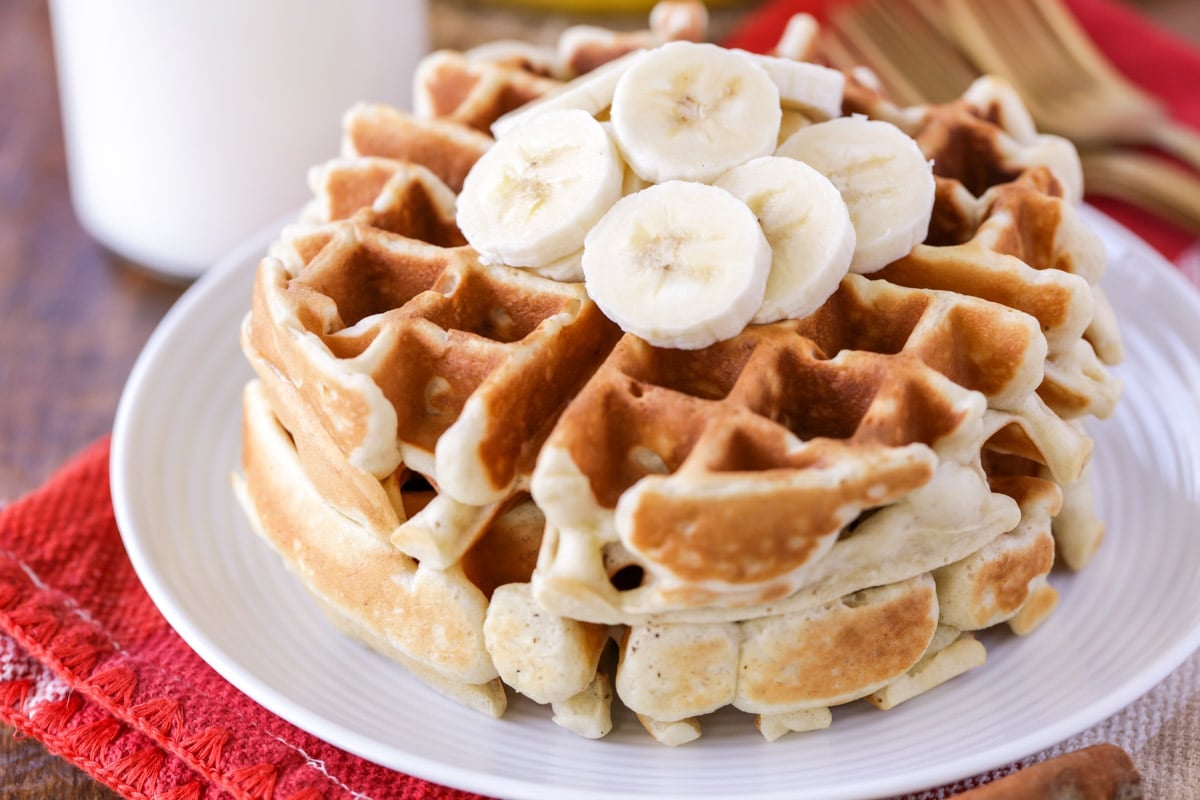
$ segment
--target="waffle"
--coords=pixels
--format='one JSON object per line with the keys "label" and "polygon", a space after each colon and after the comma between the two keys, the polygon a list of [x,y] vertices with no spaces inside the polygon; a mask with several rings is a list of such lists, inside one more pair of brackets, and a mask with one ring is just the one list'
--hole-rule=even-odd
{"label": "waffle", "polygon": [[431,171],[454,192],[461,190],[464,177],[477,160],[488,148],[493,140],[487,134],[446,119],[419,118],[388,106],[360,104],[347,111],[343,120],[342,157],[352,159],[378,157],[423,166]]}
{"label": "waffle", "polygon": [[[280,374],[287,376],[307,414],[328,432],[350,466],[383,480],[402,468],[422,474],[440,493],[430,505],[461,518],[495,513],[526,481],[543,431],[615,340],[615,331],[578,285],[554,283],[516,270],[480,265],[470,248],[443,248],[344,220],[327,228],[328,241],[299,275],[291,278],[281,261],[268,261],[259,269],[246,336],[254,351]],[[423,539],[434,549],[451,549],[455,560],[469,542]],[[434,552],[416,543],[407,549],[413,557],[430,558]],[[518,419],[506,411],[529,392]],[[455,529],[476,530],[469,518]]]}
{"label": "waffle", "polygon": [[1050,521],[1061,509],[1061,495],[1052,482],[1036,478],[993,478],[990,483],[993,490],[1015,498],[1022,511],[1021,523],[1013,530],[999,536],[969,556],[932,572],[938,590],[940,621],[959,630],[974,631],[990,627],[1008,621],[1016,632],[1022,634],[1030,632],[1054,609],[1058,593],[1045,581],[1054,563],[1054,546]]}
{"label": "waffle", "polygon": [[[989,491],[979,460],[985,440],[1014,428],[1039,462],[1052,464],[1064,481],[1077,478],[1090,453],[1090,442],[1044,407],[1035,394],[1045,350],[1033,319],[998,305],[947,292],[907,289],[850,275],[827,305],[806,320],[750,328],[741,336],[697,353],[653,349],[627,336],[563,415],[541,452],[533,483],[534,498],[546,514],[548,541],[533,580],[541,602],[558,613],[617,624],[675,611],[691,617],[735,619],[812,597],[799,591],[825,582],[827,598],[925,571],[1016,524],[1015,506]],[[746,552],[702,551],[702,541],[719,547],[728,525],[755,526],[756,504],[778,509],[778,517],[746,530],[765,550],[753,554],[769,568],[749,562]],[[950,540],[926,548],[928,517],[945,516],[949,495],[970,512],[970,525],[958,520],[942,528],[963,537],[960,552]],[[676,529],[693,549],[676,552],[664,532]],[[873,510],[851,536],[836,541],[838,532]],[[822,516],[807,510],[824,501],[839,513]],[[800,529],[808,535],[789,552],[784,546]],[[809,530],[780,522],[812,517]],[[878,564],[878,553],[910,554]],[[894,321],[866,330],[863,319]],[[1022,411],[988,411],[985,402]],[[795,387],[784,396],[771,386],[782,384]],[[627,569],[619,589],[610,577]],[[1007,353],[997,353],[996,341],[1010,343]],[[822,470],[828,463],[845,474]]]}
{"label": "waffle", "polygon": [[[302,216],[313,227],[308,233],[318,238],[331,235],[329,229],[321,230],[321,224],[355,217],[364,227],[393,233],[443,247],[463,246],[467,242],[457,227],[454,217],[455,192],[435,173],[421,164],[382,157],[358,157],[333,160],[312,170],[309,178],[316,197]],[[311,259],[311,253],[307,256],[296,254],[289,261],[297,267]]]}
{"label": "waffle", "polygon": [[[487,599],[459,570],[439,571],[423,566],[362,530],[361,526],[335,510],[309,480],[288,430],[278,423],[274,404],[260,382],[249,383],[243,397],[243,477],[234,482],[253,527],[299,576],[335,626],[401,663],[430,685],[449,696],[491,716],[499,716],[506,708],[506,696],[484,644],[483,626]],[[438,636],[427,636],[413,620],[437,618]]]}
{"label": "waffle", "polygon": [[[593,739],[611,731],[615,698],[660,742],[676,746],[698,738],[703,716],[728,705],[751,715],[766,739],[831,725],[831,707],[860,699],[888,710],[986,661],[975,631],[1003,624],[1020,636],[1034,631],[1056,606],[1052,566],[1083,567],[1103,537],[1088,478],[1092,444],[1080,420],[1112,413],[1120,391],[1107,368],[1121,358],[1120,334],[1099,285],[1104,251],[1074,210],[1080,194],[1078,158],[1057,139],[1038,134],[1012,93],[988,80],[945,107],[899,108],[877,93],[861,71],[848,76],[844,110],[890,121],[912,136],[936,165],[937,191],[929,236],[907,255],[869,276],[848,274],[832,297],[808,317],[749,327],[733,337],[694,351],[657,348],[610,323],[566,264],[536,271],[483,263],[455,225],[455,199],[499,117],[634,49],[704,36],[701,4],[663,3],[644,32],[571,29],[553,49],[504,42],[467,53],[436,52],[417,71],[416,113],[363,104],[344,115],[342,153],[309,173],[313,199],[259,267],[241,345],[258,378],[245,390],[243,474],[237,488],[254,528],[277,550],[335,624],[457,700],[491,715],[503,714],[508,689],[549,707],[554,723]],[[813,53],[811,24],[801,21],[786,32],[777,54]],[[789,109],[785,126],[799,128],[813,121]]]}
{"label": "waffle", "polygon": [[1070,417],[1111,415],[1121,389],[1106,367],[1121,361],[1122,351],[1113,313],[1098,284],[1106,263],[1102,243],[1079,219],[1074,207],[1082,193],[1078,158],[1068,143],[1051,135],[1038,134],[1013,89],[998,79],[986,77],[974,82],[962,99],[942,106],[899,109],[860,85],[848,92],[847,110],[888,120],[908,131],[934,163],[940,183],[931,238],[877,276],[903,285],[939,288],[990,299],[1033,315],[1041,324],[1050,349],[1045,382],[1039,391],[1058,413]]}
{"label": "waffle", "polygon": [[460,123],[486,132],[498,117],[540,97],[558,86],[561,82],[552,77],[542,75],[533,61],[524,57],[521,61],[472,59],[468,55],[453,51],[440,51],[422,60],[416,75],[414,109],[419,116],[427,118],[435,117]]}
{"label": "waffle", "polygon": [[[959,100],[939,106],[896,107],[873,87],[870,74],[858,69],[848,76],[844,106],[847,113],[861,113],[889,121],[910,133],[934,163],[939,189],[929,239],[905,258],[885,268],[878,277],[907,284],[930,285],[992,299],[1035,315],[1047,330],[1049,349],[1040,395],[1064,418],[1105,417],[1111,414],[1120,396],[1120,384],[1107,368],[1123,360],[1123,346],[1112,309],[1099,285],[1106,261],[1102,242],[1080,220],[1074,206],[1082,196],[1082,173],[1073,146],[1059,137],[1039,133],[1016,93],[1005,81],[988,76],[978,79]],[[1063,511],[1055,518],[1054,533],[1062,561],[1074,570],[1083,568],[1099,546],[1105,530],[1096,513],[1088,468],[1079,477],[1058,481],[1064,494]],[[991,441],[993,448],[1014,453],[1013,441]]]}

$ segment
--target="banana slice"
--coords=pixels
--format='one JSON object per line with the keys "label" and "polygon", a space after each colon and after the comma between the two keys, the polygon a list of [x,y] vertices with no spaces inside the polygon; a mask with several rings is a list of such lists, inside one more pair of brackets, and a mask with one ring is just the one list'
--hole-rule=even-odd
{"label": "banana slice", "polygon": [[566,83],[549,94],[505,114],[494,121],[491,127],[492,136],[499,139],[535,116],[557,110],[583,110],[594,116],[608,108],[612,102],[616,86],[623,74],[639,59],[646,54],[644,50],[637,50],[624,55]]}
{"label": "banana slice", "polygon": [[521,267],[546,267],[580,250],[587,232],[621,195],[625,169],[614,144],[600,123],[583,110],[550,111],[521,126],[487,150],[467,175],[457,205],[457,224],[485,263],[499,263]]}
{"label": "banana slice", "polygon": [[543,277],[560,282],[582,282],[584,278],[582,267],[582,249],[542,267],[533,267],[529,270]]}
{"label": "banana slice", "polygon": [[749,208],[723,189],[695,182],[669,181],[621,198],[585,238],[582,264],[587,291],[608,317],[624,329],[659,347],[698,349],[740,333],[761,306],[771,261],[771,247]]}
{"label": "banana slice", "polygon": [[628,163],[641,178],[656,184],[678,179],[708,182],[734,166],[774,151],[781,118],[779,90],[765,71],[745,55],[712,45],[679,41],[649,51],[627,68],[615,86],[610,115],[617,142]]}
{"label": "banana slice", "polygon": [[778,88],[783,108],[816,112],[823,118],[827,119],[841,116],[845,81],[845,75],[840,71],[816,64],[767,55],[745,53],[747,57],[764,69]]}
{"label": "banana slice", "polygon": [[725,190],[746,204],[756,216],[772,248],[772,261],[763,303],[753,318],[753,323],[768,323],[787,318],[803,318],[821,306],[836,289],[849,267],[854,253],[855,233],[848,210],[838,190],[826,177],[810,166],[794,159],[769,156],[751,161],[724,174],[712,185]]}
{"label": "banana slice", "polygon": [[934,200],[935,186],[931,165],[914,141],[891,123],[847,116],[799,129],[779,147],[776,154],[808,163],[831,180],[839,190],[848,208],[856,234],[856,246],[850,272],[870,273],[907,254],[927,236]]}

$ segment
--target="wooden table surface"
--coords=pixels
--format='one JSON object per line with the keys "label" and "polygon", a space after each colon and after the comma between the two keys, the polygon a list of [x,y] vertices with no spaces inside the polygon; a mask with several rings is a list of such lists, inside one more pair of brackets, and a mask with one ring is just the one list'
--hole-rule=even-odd
{"label": "wooden table surface", "polygon": [[[184,289],[141,274],[94,243],[77,223],[70,207],[47,10],[44,0],[6,0],[0,4],[0,266],[0,504],[14,500],[39,485],[72,454],[110,431],[119,394],[133,361],[154,327]],[[80,800],[117,796],[73,767],[0,724],[0,798]],[[434,43],[460,46],[489,34],[488,27],[460,24],[471,16],[462,4],[434,2]],[[1190,0],[1145,0],[1138,6],[1182,33],[1200,42],[1200,4]],[[518,14],[492,23],[497,32],[514,36],[536,24],[531,16]],[[718,26],[729,24],[731,16],[716,18]]]}

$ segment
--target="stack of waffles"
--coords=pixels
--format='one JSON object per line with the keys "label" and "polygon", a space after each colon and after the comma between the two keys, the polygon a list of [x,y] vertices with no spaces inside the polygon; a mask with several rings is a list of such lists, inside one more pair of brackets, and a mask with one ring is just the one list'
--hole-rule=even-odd
{"label": "stack of waffles", "polygon": [[[812,24],[797,18],[771,58],[705,46],[702,4],[663,2],[643,32],[570,29],[553,49],[510,43],[428,57],[417,75],[415,113],[365,104],[346,113],[342,155],[311,171],[314,199],[260,264],[241,344],[258,377],[245,388],[243,473],[234,483],[254,528],[275,548],[335,624],[453,698],[497,717],[512,690],[546,706],[556,724],[593,739],[610,732],[614,700],[631,710],[655,739],[674,746],[699,737],[701,717],[729,705],[752,716],[766,739],[830,725],[831,707],[862,699],[886,710],[985,662],[976,631],[1005,623],[1018,636],[1033,631],[1056,607],[1051,567],[1083,568],[1103,537],[1087,473],[1093,445],[1080,420],[1112,413],[1120,388],[1107,369],[1122,357],[1119,333],[1098,282],[1106,262],[1100,241],[1079,219],[1079,160],[1065,141],[1037,133],[1013,91],[987,78],[950,105],[901,109],[876,92],[869,72],[842,73],[794,59],[811,50]],[[648,59],[670,88],[734,62],[738,98],[754,97],[760,72],[775,86],[776,114],[739,131],[732,165],[686,176],[696,148],[667,147],[662,156],[638,136],[656,127],[651,99],[627,95],[654,80],[621,81]],[[688,250],[722,219],[666,233],[650,201],[665,203],[674,225],[692,196],[707,204],[712,193],[738,200],[765,234],[712,265]],[[575,233],[514,218],[587,170],[600,176],[555,209]],[[710,299],[673,284],[683,272],[706,279],[736,261],[745,279],[715,279],[722,307],[702,326]],[[585,158],[551,178],[532,174],[578,133]],[[779,194],[755,161],[782,175],[803,163],[803,198]],[[657,291],[682,308],[647,307]],[[619,208],[637,223],[614,234]],[[654,251],[655,275],[645,280],[647,249]]]}

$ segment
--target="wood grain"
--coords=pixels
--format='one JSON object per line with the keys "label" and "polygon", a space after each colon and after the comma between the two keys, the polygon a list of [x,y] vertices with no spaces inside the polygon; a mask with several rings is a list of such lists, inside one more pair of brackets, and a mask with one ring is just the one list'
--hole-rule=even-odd
{"label": "wood grain", "polygon": [[[142,275],[95,244],[78,225],[70,206],[47,9],[44,0],[5,0],[0,3],[0,504],[14,500],[37,486],[73,453],[109,432],[122,385],[138,353],[157,323],[182,290]],[[31,740],[14,736],[12,730],[0,725],[0,800],[110,800],[117,796]],[[442,43],[467,29],[476,40],[489,38],[491,31],[481,26],[466,0],[434,1],[435,43]],[[1144,13],[1170,20],[1175,31],[1200,42],[1200,5],[1190,0],[1145,0],[1137,5]],[[547,24],[528,15],[515,23],[518,29]],[[495,18],[505,33],[511,33],[512,19]],[[464,19],[472,23],[455,34],[450,26]]]}

